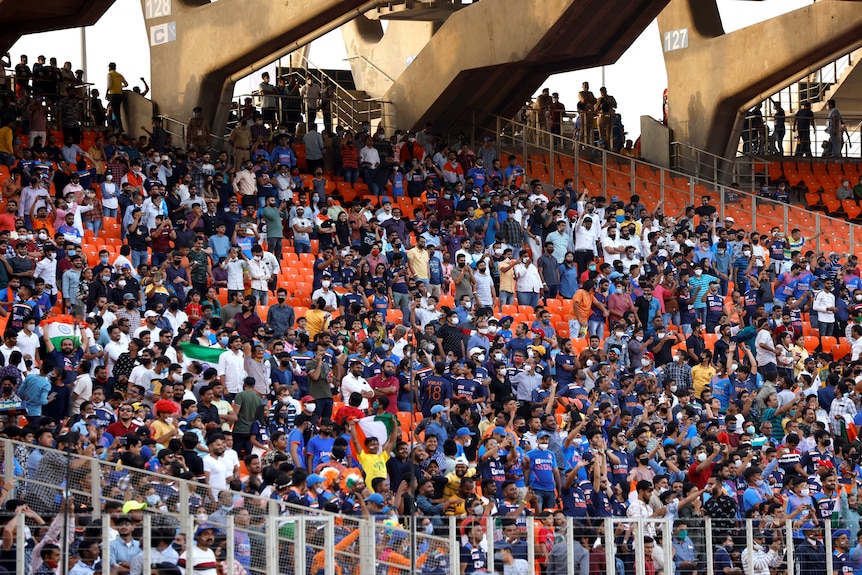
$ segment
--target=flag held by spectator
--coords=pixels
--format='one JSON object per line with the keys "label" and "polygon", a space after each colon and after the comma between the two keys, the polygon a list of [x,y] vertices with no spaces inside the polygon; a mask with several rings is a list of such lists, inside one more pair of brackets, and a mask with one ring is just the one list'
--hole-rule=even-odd
{"label": "flag held by spectator", "polygon": [[188,358],[212,364],[217,364],[219,360],[220,355],[226,351],[225,349],[205,346],[187,342],[181,343],[181,345],[185,357]]}
{"label": "flag held by spectator", "polygon": [[395,422],[392,414],[386,413],[385,414],[366,417],[361,419],[356,422],[356,435],[360,445],[364,447],[367,438],[374,437],[379,440],[379,451],[388,438],[390,434],[395,428]]}
{"label": "flag held by spectator", "polygon": [[75,348],[81,347],[81,327],[87,324],[82,324],[77,327],[74,324],[76,319],[70,315],[65,314],[53,316],[42,321],[41,326],[44,336],[50,339],[55,348],[59,350],[61,347],[61,342],[66,339],[71,339]]}

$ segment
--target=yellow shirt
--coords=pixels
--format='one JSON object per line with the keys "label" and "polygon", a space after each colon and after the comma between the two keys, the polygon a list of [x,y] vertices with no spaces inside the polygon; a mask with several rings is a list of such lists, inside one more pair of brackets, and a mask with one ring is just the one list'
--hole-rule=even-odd
{"label": "yellow shirt", "polygon": [[708,386],[712,378],[716,374],[716,370],[711,365],[705,368],[699,364],[692,368],[692,380],[696,396],[699,398],[705,387]]}
{"label": "yellow shirt", "polygon": [[14,154],[14,135],[12,129],[7,126],[3,126],[0,130],[0,153],[4,153],[10,155]]}
{"label": "yellow shirt", "polygon": [[122,94],[124,85],[128,85],[127,84],[123,76],[115,70],[113,70],[108,72],[108,94],[115,95]]}
{"label": "yellow shirt", "polygon": [[410,266],[414,274],[417,279],[429,280],[429,265],[428,267],[430,256],[428,250],[419,250],[418,248],[414,248],[407,251],[407,258]]}
{"label": "yellow shirt", "polygon": [[152,431],[152,438],[160,438],[157,442],[161,445],[166,446],[174,436],[168,433],[175,427],[159,420],[155,420],[149,426]]}
{"label": "yellow shirt", "polygon": [[312,309],[305,314],[307,332],[310,339],[313,340],[314,336],[325,330],[328,322],[329,313],[322,310]]}
{"label": "yellow shirt", "polygon": [[355,457],[365,473],[365,483],[368,488],[373,491],[371,487],[373,479],[378,477],[387,478],[387,471],[386,464],[390,456],[385,451],[378,454],[374,454],[363,451]]}

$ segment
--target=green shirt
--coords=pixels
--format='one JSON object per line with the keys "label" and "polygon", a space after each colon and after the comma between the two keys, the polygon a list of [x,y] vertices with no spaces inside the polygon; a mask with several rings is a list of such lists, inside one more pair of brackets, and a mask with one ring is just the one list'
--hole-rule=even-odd
{"label": "green shirt", "polygon": [[316,399],[320,399],[333,398],[331,388],[328,381],[328,377],[331,367],[328,362],[324,362],[320,371],[320,378],[314,379],[311,374],[317,368],[318,360],[312,359],[306,363],[306,372],[308,375],[308,385],[309,395]]}
{"label": "green shirt", "polygon": [[[188,257],[191,269],[190,272],[192,283],[205,283],[207,278],[207,265],[210,258],[204,250],[197,251],[193,249],[188,252]],[[190,264],[196,264],[192,267]]]}
{"label": "green shirt", "polygon": [[269,207],[267,206],[262,209],[261,214],[266,223],[267,229],[267,237],[283,238],[283,230],[281,214],[277,208]]}
{"label": "green shirt", "polygon": [[234,404],[240,407],[234,427],[234,432],[241,434],[250,434],[251,428],[259,408],[263,403],[261,397],[252,389],[245,389],[234,397]]}

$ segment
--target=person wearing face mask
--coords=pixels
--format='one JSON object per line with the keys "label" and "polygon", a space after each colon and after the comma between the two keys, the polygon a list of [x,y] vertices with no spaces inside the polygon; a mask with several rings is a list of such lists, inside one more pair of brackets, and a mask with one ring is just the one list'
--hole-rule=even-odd
{"label": "person wearing face mask", "polygon": [[168,444],[172,439],[180,437],[182,433],[179,428],[179,419],[177,415],[179,411],[179,407],[172,401],[165,399],[161,399],[155,403],[154,410],[157,415],[157,419],[150,423],[151,436],[154,441],[166,448]]}
{"label": "person wearing face mask", "polygon": [[519,261],[514,267],[514,275],[516,282],[516,292],[519,305],[528,305],[536,309],[539,304],[539,297],[545,287],[538,269],[527,252],[522,253]]}
{"label": "person wearing face mask", "polygon": [[55,247],[47,243],[43,249],[45,255],[35,266],[33,273],[33,277],[42,279],[44,282],[44,292],[49,296],[52,306],[56,303],[58,290],[56,285],[57,281],[57,256]]}
{"label": "person wearing face mask", "polygon": [[203,115],[201,106],[198,106],[193,109],[193,116],[188,120],[187,141],[187,148],[193,147],[197,151],[202,152],[208,150],[210,146],[211,129],[208,119]]}

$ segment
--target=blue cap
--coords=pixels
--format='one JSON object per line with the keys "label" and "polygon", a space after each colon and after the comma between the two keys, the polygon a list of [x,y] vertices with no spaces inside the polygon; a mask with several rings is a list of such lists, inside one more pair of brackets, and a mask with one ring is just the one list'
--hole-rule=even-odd
{"label": "blue cap", "polygon": [[848,529],[840,529],[833,531],[832,535],[833,541],[842,535],[847,535],[848,539],[852,539],[851,535],[851,531]]}
{"label": "blue cap", "polygon": [[211,530],[215,531],[215,528],[211,525],[207,523],[201,523],[197,528],[195,532],[195,537],[199,536],[201,533],[207,530]]}
{"label": "blue cap", "polygon": [[501,542],[496,542],[494,545],[494,549],[497,550],[507,550],[511,551],[513,549],[511,544],[505,541],[499,541]]}
{"label": "blue cap", "polygon": [[537,437],[538,439],[547,437],[551,437],[551,433],[545,430],[542,430],[538,432]]}
{"label": "blue cap", "polygon": [[469,428],[465,427],[461,427],[455,432],[456,437],[470,436],[473,435]]}
{"label": "blue cap", "polygon": [[496,426],[498,427],[493,428],[492,433],[493,434],[503,435],[507,435],[507,433],[506,429],[500,426]]}
{"label": "blue cap", "polygon": [[440,413],[446,411],[446,408],[442,405],[438,404],[431,407],[430,414],[435,415]]}
{"label": "blue cap", "polygon": [[818,528],[819,527],[810,521],[803,524],[800,529],[804,531],[807,530],[813,530]]}
{"label": "blue cap", "polygon": [[503,324],[507,322],[513,322],[514,320],[513,316],[509,315],[505,315],[507,316],[500,317],[499,324]]}
{"label": "blue cap", "polygon": [[307,476],[306,481],[307,486],[310,487],[319,483],[323,483],[325,480],[323,477],[317,474],[311,474]]}
{"label": "blue cap", "polygon": [[385,505],[385,500],[382,495],[378,494],[379,493],[374,493],[364,500],[367,503],[374,503],[380,505]]}

